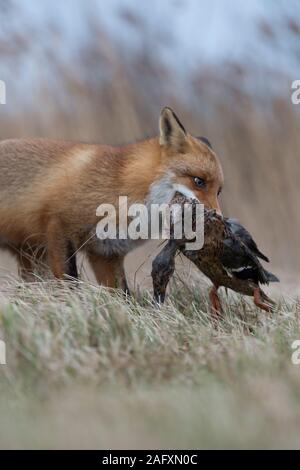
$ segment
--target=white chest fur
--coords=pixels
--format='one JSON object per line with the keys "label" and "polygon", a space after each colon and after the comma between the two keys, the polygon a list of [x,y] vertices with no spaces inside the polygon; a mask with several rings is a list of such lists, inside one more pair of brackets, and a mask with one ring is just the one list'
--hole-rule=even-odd
{"label": "white chest fur", "polygon": [[[178,192],[189,198],[196,198],[195,194],[190,189],[183,185],[174,182],[174,173],[169,172],[159,180],[154,182],[151,186],[145,205],[145,217],[140,223],[148,228],[148,234],[147,238],[136,238],[130,236],[130,230],[128,230],[127,236],[124,240],[117,237],[119,236],[100,239],[94,231],[93,241],[89,246],[92,251],[106,257],[115,256],[124,256],[132,250],[136,248],[146,241],[147,239],[158,238],[157,233],[153,234],[151,230],[151,205],[156,204],[154,205],[169,204],[176,192]],[[116,232],[120,232],[118,226]]]}

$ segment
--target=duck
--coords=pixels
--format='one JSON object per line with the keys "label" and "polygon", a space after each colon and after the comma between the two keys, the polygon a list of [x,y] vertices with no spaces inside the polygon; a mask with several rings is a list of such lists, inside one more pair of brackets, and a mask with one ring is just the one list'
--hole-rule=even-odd
{"label": "duck", "polygon": [[[152,262],[152,277],[155,303],[164,303],[167,285],[175,270],[175,257],[180,252],[195,265],[213,283],[209,295],[212,315],[216,318],[222,317],[222,306],[218,293],[219,287],[225,287],[243,295],[252,297],[256,306],[267,312],[271,312],[274,308],[275,303],[262,290],[261,285],[267,285],[271,282],[279,282],[279,278],[264,268],[260,261],[269,262],[269,258],[261,252],[249,231],[237,220],[237,219],[224,217],[213,210],[204,209],[204,242],[202,248],[197,250],[187,249],[186,242],[191,241],[185,238],[175,239],[170,230],[170,238]],[[170,204],[181,205],[188,203],[192,205],[193,229],[195,226],[195,204],[199,204],[199,201],[182,194],[176,193]]]}

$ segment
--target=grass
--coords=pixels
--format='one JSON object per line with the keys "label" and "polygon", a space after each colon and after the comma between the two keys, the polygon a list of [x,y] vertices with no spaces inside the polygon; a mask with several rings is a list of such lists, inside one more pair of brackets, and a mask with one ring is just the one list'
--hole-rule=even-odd
{"label": "grass", "polygon": [[216,329],[211,321],[205,293],[195,289],[177,291],[174,288],[165,306],[160,309],[153,307],[149,293],[138,299],[125,300],[120,293],[83,283],[77,288],[70,288],[67,284],[54,282],[25,284],[10,280],[3,288],[0,304],[0,335],[7,343],[7,366],[0,366],[0,448],[250,448],[299,447],[300,415],[300,367],[291,364],[292,341],[300,339],[299,318],[299,303],[280,300],[277,311],[270,316],[256,310],[251,302],[235,296],[223,299],[224,317]]}

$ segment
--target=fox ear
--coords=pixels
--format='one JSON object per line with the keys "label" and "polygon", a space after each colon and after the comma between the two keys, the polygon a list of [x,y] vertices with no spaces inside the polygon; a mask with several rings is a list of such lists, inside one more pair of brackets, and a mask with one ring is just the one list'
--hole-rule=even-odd
{"label": "fox ear", "polygon": [[165,107],[161,112],[159,121],[160,139],[159,138],[160,145],[172,147],[178,151],[182,148],[186,140],[187,135],[185,130],[183,126],[176,115],[171,108]]}
{"label": "fox ear", "polygon": [[198,136],[197,139],[201,141],[207,145],[210,149],[212,149],[212,145],[208,139],[206,137],[202,136]]}

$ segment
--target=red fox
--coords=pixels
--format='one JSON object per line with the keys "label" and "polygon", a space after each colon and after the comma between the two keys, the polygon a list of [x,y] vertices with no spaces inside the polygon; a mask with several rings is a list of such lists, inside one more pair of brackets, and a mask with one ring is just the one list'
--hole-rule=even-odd
{"label": "red fox", "polygon": [[208,208],[214,209],[220,214],[218,198],[223,184],[223,173],[219,160],[206,139],[196,138],[188,134],[171,108],[165,107],[160,114],[158,137],[121,147],[39,139],[13,139],[0,142],[0,247],[9,250],[17,256],[21,273],[25,278],[33,269],[30,253],[46,253],[49,265],[55,277],[62,280],[66,274],[77,278],[76,262],[74,253],[81,249],[85,251],[93,269],[98,282],[107,286],[127,289],[126,279],[123,266],[124,256],[140,242],[136,240],[100,240],[96,235],[96,226],[99,221],[95,211],[100,204],[107,203],[117,205],[119,196],[128,196],[128,203],[169,203],[176,191],[195,195]]}

